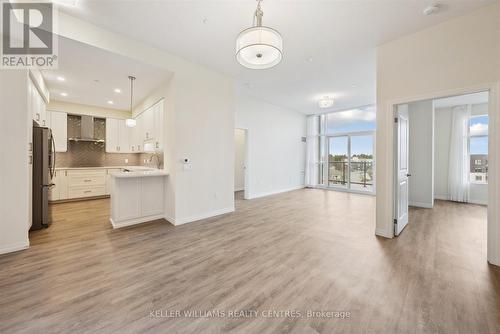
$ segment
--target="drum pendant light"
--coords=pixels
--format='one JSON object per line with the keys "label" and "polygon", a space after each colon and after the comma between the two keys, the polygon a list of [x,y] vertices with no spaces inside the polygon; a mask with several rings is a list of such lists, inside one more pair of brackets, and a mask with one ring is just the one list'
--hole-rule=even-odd
{"label": "drum pendant light", "polygon": [[275,66],[281,62],[283,55],[283,40],[280,34],[277,30],[262,25],[263,12],[261,8],[261,4],[262,0],[258,0],[257,8],[254,14],[254,26],[244,30],[238,35],[236,42],[236,60],[243,66],[250,69],[267,69]]}

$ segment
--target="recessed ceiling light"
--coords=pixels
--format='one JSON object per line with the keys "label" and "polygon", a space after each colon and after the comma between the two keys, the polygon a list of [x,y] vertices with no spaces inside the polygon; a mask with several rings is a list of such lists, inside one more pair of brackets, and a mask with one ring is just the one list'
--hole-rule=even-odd
{"label": "recessed ceiling light", "polygon": [[423,15],[428,16],[434,14],[438,12],[440,8],[439,4],[435,4],[433,5],[428,6],[422,11]]}
{"label": "recessed ceiling light", "polygon": [[114,91],[116,93],[121,93],[121,89],[117,88],[115,88]]}
{"label": "recessed ceiling light", "polygon": [[322,98],[318,101],[318,107],[322,109],[329,108],[333,106],[334,102],[334,101],[333,97],[326,96]]}
{"label": "recessed ceiling light", "polygon": [[64,77],[60,76],[59,77],[58,75],[57,80],[63,82],[66,80]]}
{"label": "recessed ceiling light", "polygon": [[114,103],[112,100],[108,100],[107,103],[111,105],[115,104]]}
{"label": "recessed ceiling light", "polygon": [[68,96],[69,95],[65,92],[61,92],[60,95],[64,97]]}

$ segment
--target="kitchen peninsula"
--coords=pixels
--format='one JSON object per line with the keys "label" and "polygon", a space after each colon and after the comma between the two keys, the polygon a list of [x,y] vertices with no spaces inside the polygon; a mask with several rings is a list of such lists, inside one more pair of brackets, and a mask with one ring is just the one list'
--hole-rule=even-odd
{"label": "kitchen peninsula", "polygon": [[110,222],[114,228],[118,228],[138,224],[163,218],[165,217],[164,206],[166,177],[168,177],[168,173],[164,170],[154,169],[146,170],[142,169],[136,170],[127,168],[124,172],[111,173],[111,193]]}

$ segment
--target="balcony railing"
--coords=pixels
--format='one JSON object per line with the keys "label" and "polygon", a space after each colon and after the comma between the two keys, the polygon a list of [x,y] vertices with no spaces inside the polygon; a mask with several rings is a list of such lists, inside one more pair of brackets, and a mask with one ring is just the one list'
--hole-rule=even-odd
{"label": "balcony railing", "polygon": [[[328,179],[330,184],[348,185],[348,183],[362,186],[363,188],[367,188],[373,186],[373,161],[350,161],[350,172],[349,169],[349,162],[345,161],[329,161],[329,170]],[[350,175],[350,181],[349,178],[349,173]]]}

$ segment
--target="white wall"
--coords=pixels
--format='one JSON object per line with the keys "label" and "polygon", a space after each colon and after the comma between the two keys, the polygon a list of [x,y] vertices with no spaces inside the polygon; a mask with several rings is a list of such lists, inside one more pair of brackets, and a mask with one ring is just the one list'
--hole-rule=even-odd
{"label": "white wall", "polygon": [[31,165],[28,160],[29,126],[31,119],[28,108],[28,92],[27,88],[28,78],[28,72],[24,70],[2,70],[0,74],[0,183],[0,254],[27,248],[29,244],[28,238],[29,220],[29,178]]}
{"label": "white wall", "polygon": [[409,179],[409,205],[418,207],[433,208],[434,196],[433,185],[434,181],[433,164],[434,154],[433,150],[434,126],[433,118],[434,116],[432,100],[426,100],[408,104],[409,120],[409,169],[411,176]]}
{"label": "white wall", "polygon": [[[448,200],[448,182],[449,156],[451,129],[452,115],[452,107],[447,108],[439,108],[435,110],[435,131],[436,135],[435,140],[435,165],[434,163],[435,177],[434,193],[436,199]],[[471,183],[470,190],[470,203],[481,204],[487,205],[488,201],[488,186],[485,184],[477,184]],[[472,105],[472,115],[483,115],[488,113],[488,104]]]}
{"label": "white wall", "polygon": [[[379,46],[377,50],[377,176],[376,235],[394,237],[393,218],[394,144],[392,104],[467,93],[486,89],[491,89],[490,127],[500,130],[500,118],[497,114],[497,106],[500,102],[498,92],[500,88],[500,3],[496,3],[465,15]],[[499,218],[500,196],[494,197],[498,190],[490,186],[489,191],[490,204],[488,210],[488,261],[500,265],[500,244],[496,236],[500,235],[500,220],[492,218]],[[500,155],[500,145],[496,145],[493,156],[490,149],[490,185],[500,181],[500,169],[495,157]],[[490,131],[490,142],[500,142],[499,134]],[[490,202],[496,197],[496,202]]]}
{"label": "white wall", "polygon": [[[165,69],[174,73],[165,90],[165,168],[169,173],[166,189],[167,193],[165,204],[168,218],[172,223],[180,224],[234,211],[234,84],[232,78],[140,42],[106,30],[60,12],[59,19],[59,35]],[[189,158],[192,163],[192,169],[188,171],[183,169],[182,158]]]}
{"label": "white wall", "polygon": [[235,154],[234,175],[235,179],[234,183],[235,191],[239,191],[244,190],[245,183],[245,153],[246,137],[245,130],[241,129],[235,129]]}
{"label": "white wall", "polygon": [[255,99],[238,92],[236,102],[236,111],[235,128],[248,129],[247,146],[248,150],[247,173],[247,198],[254,198],[304,187],[305,151],[307,146],[300,139],[306,135],[306,119],[305,115]]}

